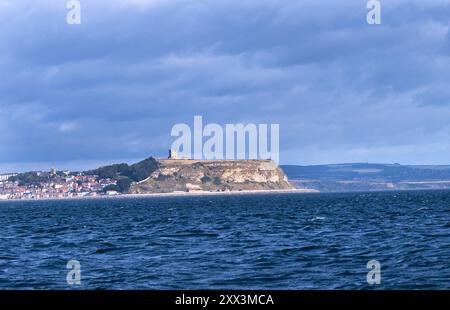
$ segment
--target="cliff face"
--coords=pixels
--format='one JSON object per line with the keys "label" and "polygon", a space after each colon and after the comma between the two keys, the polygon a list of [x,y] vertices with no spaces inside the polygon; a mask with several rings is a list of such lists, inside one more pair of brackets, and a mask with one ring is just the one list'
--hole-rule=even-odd
{"label": "cliff face", "polygon": [[215,160],[211,161],[203,160],[171,160],[158,160],[159,168],[150,175],[150,177],[133,185],[130,192],[137,193],[165,193],[177,191],[229,191],[252,190],[276,190],[293,189],[293,186],[288,182],[287,177],[281,169],[271,160]]}

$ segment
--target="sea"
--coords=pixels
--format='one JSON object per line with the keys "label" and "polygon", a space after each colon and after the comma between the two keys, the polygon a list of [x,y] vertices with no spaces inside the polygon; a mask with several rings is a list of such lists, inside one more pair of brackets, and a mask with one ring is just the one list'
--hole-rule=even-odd
{"label": "sea", "polygon": [[45,201],[0,201],[0,289],[106,289],[269,289],[305,290],[354,289],[358,290],[427,289],[450,289],[450,191],[412,191],[406,192],[312,194],[285,193],[281,194],[252,194],[201,196],[61,200]]}

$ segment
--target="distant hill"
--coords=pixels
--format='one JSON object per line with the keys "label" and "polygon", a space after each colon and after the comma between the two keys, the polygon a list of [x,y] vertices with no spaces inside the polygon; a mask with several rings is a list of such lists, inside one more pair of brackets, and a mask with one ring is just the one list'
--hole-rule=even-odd
{"label": "distant hill", "polygon": [[147,179],[132,185],[130,191],[135,194],[179,192],[193,192],[197,191],[220,192],[254,190],[289,190],[293,189],[292,185],[287,182],[286,174],[271,160],[175,160],[168,160],[158,160],[159,168],[149,175]]}
{"label": "distant hill", "polygon": [[158,169],[159,165],[157,161],[152,157],[151,157],[131,165],[124,163],[110,165],[98,168],[93,170],[83,172],[88,175],[96,175],[104,179],[113,179],[117,180],[117,186],[110,186],[107,190],[116,190],[122,192],[127,192],[133,182],[139,182],[149,177],[154,171]]}
{"label": "distant hill", "polygon": [[314,189],[324,192],[349,191],[395,190],[430,189],[450,189],[450,166],[412,165],[388,164],[349,163],[347,164],[319,165],[305,166],[285,165],[281,167],[287,175],[291,183],[298,188]]}
{"label": "distant hill", "polygon": [[276,190],[293,189],[292,185],[287,182],[285,174],[273,161],[263,160],[239,160],[231,161],[211,160],[191,160],[155,159],[151,157],[132,165],[123,163],[110,165],[83,172],[87,175],[95,175],[103,179],[112,179],[117,180],[117,185],[110,185],[105,189],[118,191],[124,193],[167,193],[177,191],[231,191],[254,190]]}
{"label": "distant hill", "polygon": [[118,177],[127,177],[134,181],[140,181],[146,178],[154,171],[158,168],[158,162],[152,157],[151,157],[131,165],[124,163],[122,163],[105,166],[95,169],[83,172],[86,174],[91,175],[96,175],[102,178],[107,178],[114,179]]}

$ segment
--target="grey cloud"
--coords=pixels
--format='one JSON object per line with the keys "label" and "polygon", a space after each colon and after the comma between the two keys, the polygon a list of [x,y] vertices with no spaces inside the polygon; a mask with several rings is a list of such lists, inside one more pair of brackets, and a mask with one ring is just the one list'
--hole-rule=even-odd
{"label": "grey cloud", "polygon": [[[382,25],[371,27],[365,23],[365,1],[233,1],[229,0],[207,1],[83,1],[82,26],[65,25],[65,5],[59,0],[39,4],[23,0],[0,7],[0,109],[2,113],[0,161],[4,163],[95,161],[145,157],[151,154],[163,155],[171,142],[170,129],[176,122],[192,123],[193,115],[203,115],[206,122],[228,123],[247,122],[280,123],[282,146],[281,163],[314,163],[344,160],[415,163],[443,163],[450,149],[443,141],[448,133],[449,97],[447,89],[450,68],[448,23],[450,1],[390,1],[383,5]],[[411,153],[415,146],[418,154]]]}

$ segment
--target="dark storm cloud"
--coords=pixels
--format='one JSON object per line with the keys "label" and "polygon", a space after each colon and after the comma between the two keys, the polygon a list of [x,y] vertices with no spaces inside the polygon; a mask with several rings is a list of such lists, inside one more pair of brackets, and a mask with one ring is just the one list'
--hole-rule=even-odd
{"label": "dark storm cloud", "polygon": [[354,161],[418,163],[449,163],[450,105],[448,87],[450,80],[450,43],[449,35],[450,1],[388,1],[382,5],[382,25],[367,26],[365,1],[192,0],[186,1],[142,0],[82,1],[82,25],[66,25],[66,1],[1,1],[0,5],[0,157],[2,171],[39,162],[39,167],[62,162],[90,163],[165,154],[171,143],[170,130],[175,123],[185,122],[191,124],[194,115],[203,115],[205,122],[230,123],[247,122],[260,123],[281,123],[281,163],[308,163]]}

